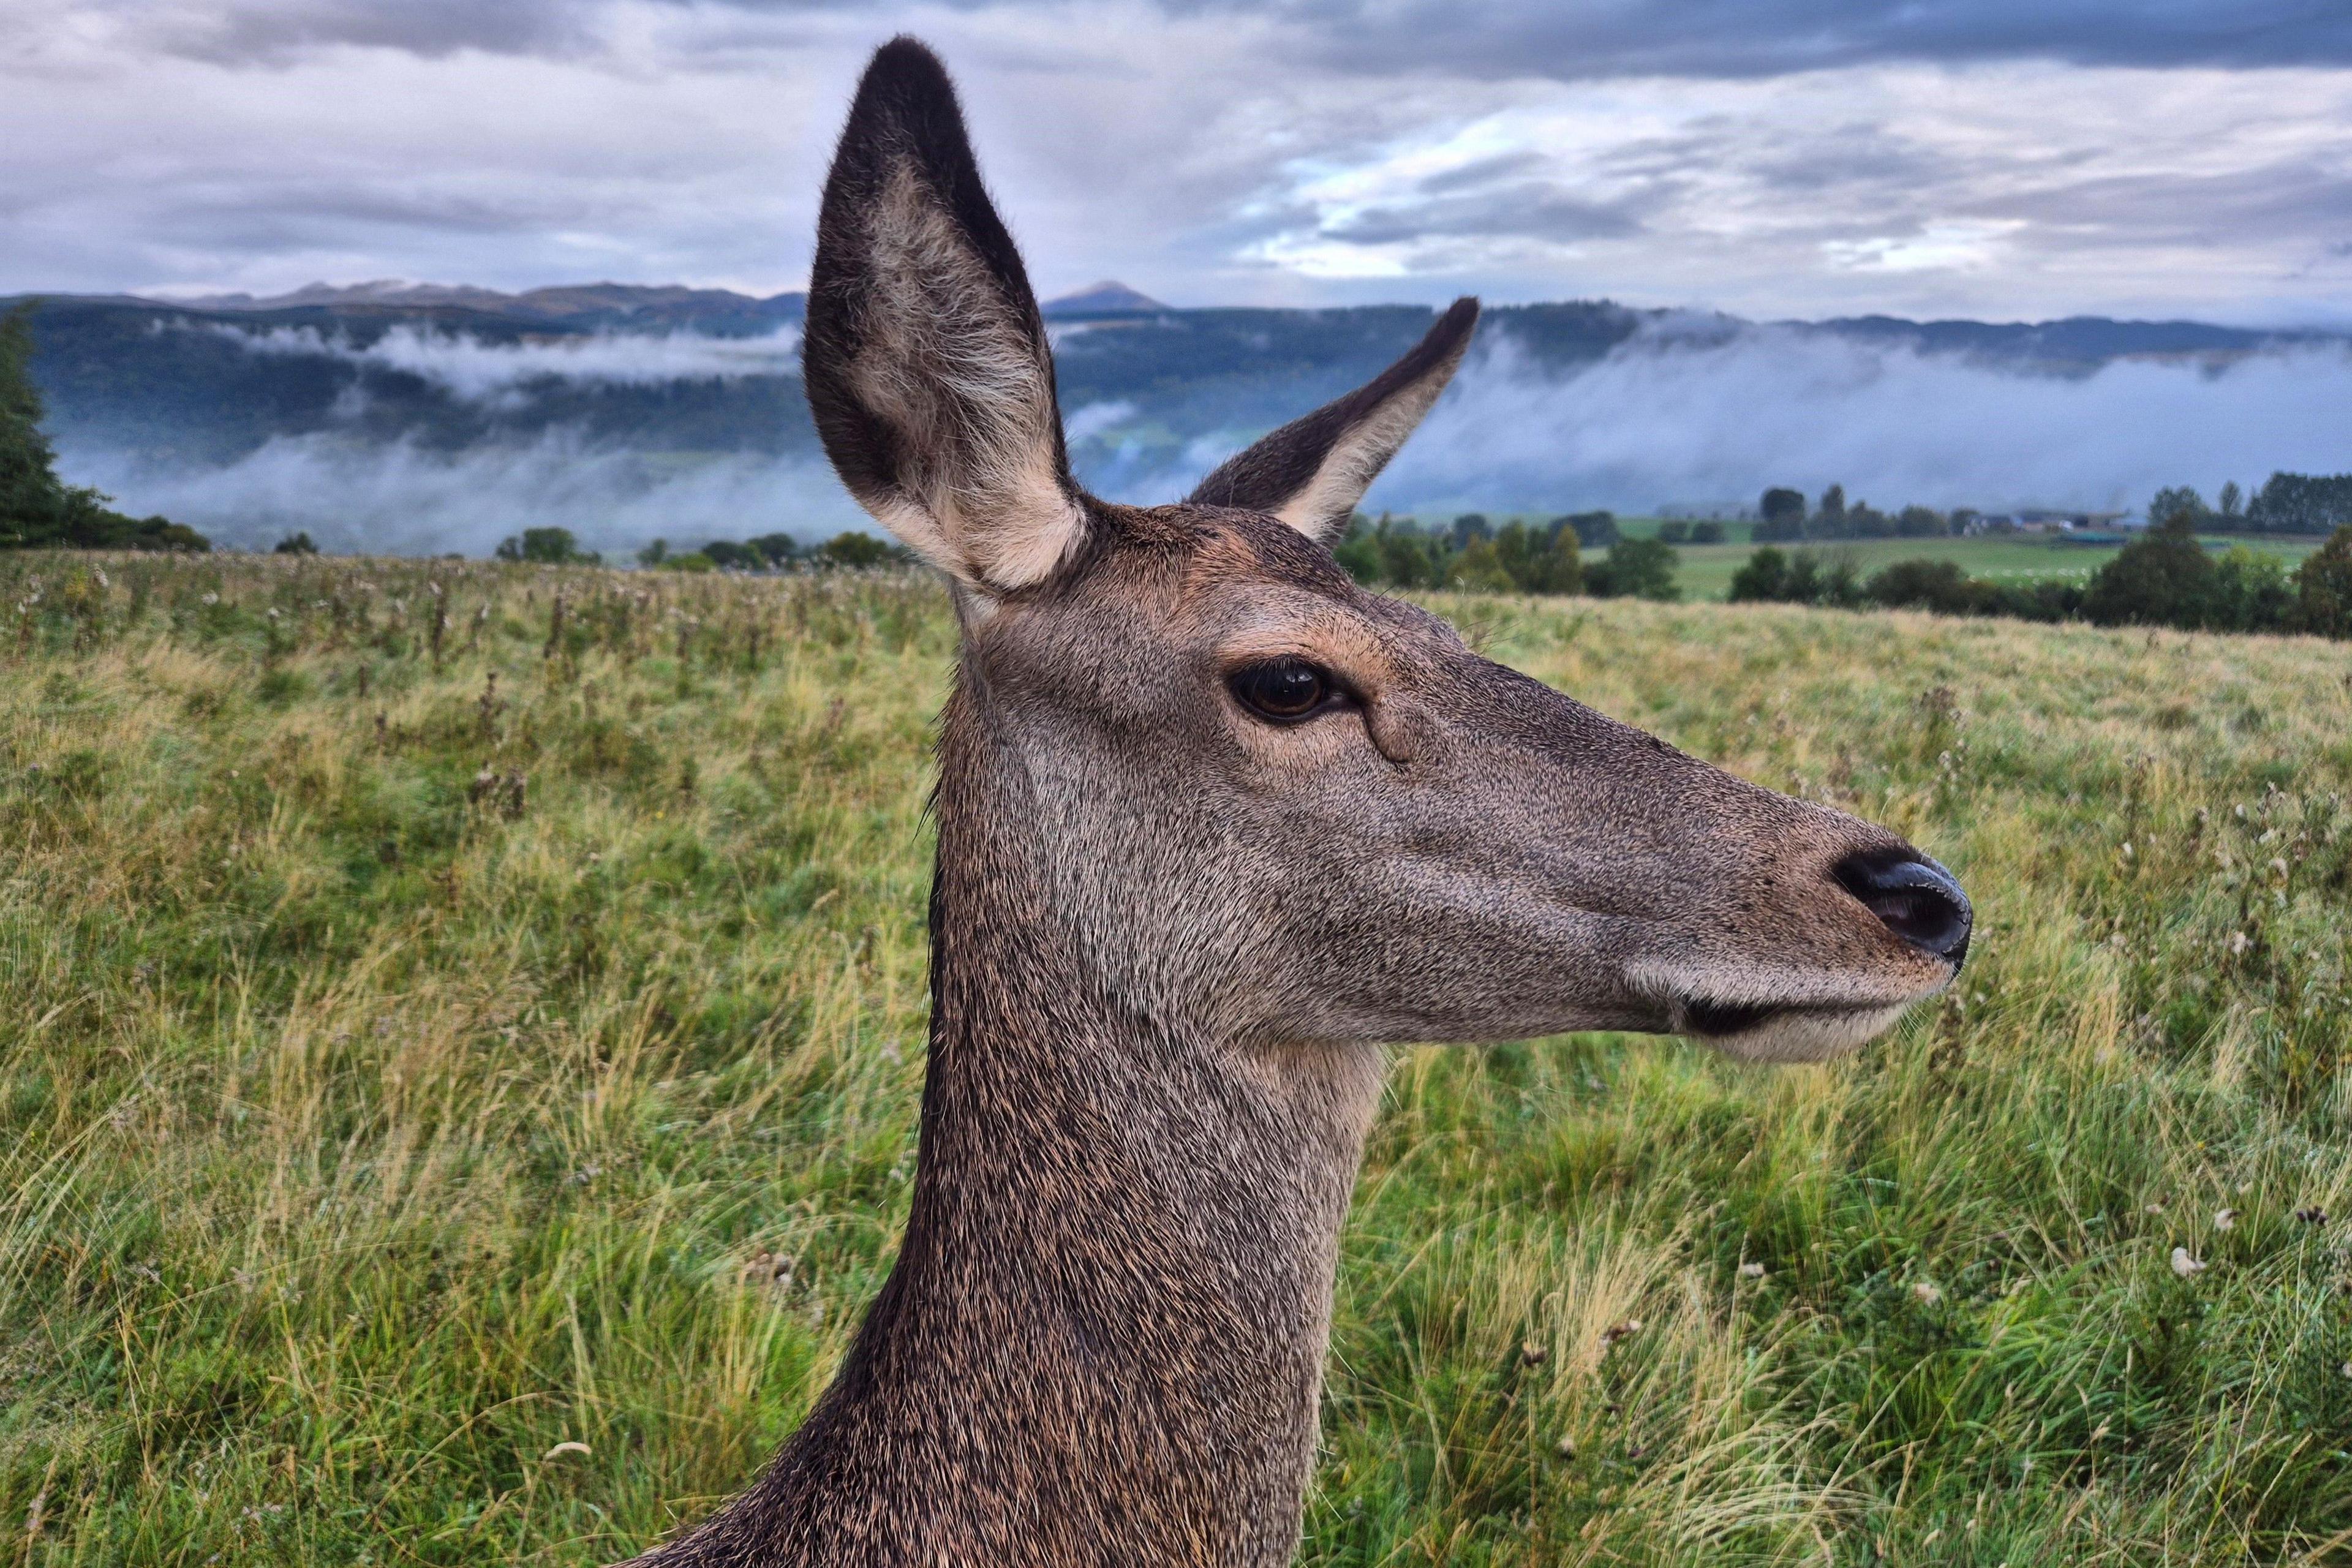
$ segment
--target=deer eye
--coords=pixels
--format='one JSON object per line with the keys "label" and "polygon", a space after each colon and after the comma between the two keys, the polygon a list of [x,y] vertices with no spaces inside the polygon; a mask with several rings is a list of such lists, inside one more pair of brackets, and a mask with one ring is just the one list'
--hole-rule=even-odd
{"label": "deer eye", "polygon": [[1339,690],[1327,672],[1301,658],[1285,658],[1246,667],[1228,676],[1228,688],[1242,705],[1261,717],[1278,721],[1302,720],[1326,706]]}

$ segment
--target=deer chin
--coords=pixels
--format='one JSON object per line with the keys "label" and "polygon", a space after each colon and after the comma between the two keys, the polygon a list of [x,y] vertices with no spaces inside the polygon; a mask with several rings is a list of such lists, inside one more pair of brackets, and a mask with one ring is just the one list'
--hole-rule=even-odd
{"label": "deer chin", "polygon": [[1671,1031],[1701,1042],[1741,1060],[1769,1063],[1819,1062],[1847,1054],[1890,1027],[1919,997],[1851,1005],[1725,1004],[1690,996],[1675,1003]]}

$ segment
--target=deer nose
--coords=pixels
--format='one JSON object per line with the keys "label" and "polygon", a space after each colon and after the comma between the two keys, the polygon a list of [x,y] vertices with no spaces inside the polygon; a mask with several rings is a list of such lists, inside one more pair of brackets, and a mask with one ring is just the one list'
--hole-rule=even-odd
{"label": "deer nose", "polygon": [[1872,910],[1891,931],[1917,948],[1950,962],[1956,969],[1965,961],[1972,930],[1972,907],[1956,879],[1942,866],[1906,847],[1863,851],[1846,858],[1835,868],[1832,875],[1854,898]]}

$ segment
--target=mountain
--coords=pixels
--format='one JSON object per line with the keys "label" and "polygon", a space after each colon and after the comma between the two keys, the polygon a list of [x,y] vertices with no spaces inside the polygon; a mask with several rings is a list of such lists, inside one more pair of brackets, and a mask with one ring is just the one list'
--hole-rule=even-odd
{"label": "mountain", "polygon": [[[709,528],[716,538],[850,521],[824,468],[798,378],[805,296],[604,283],[521,290],[383,281],[184,300],[51,295],[35,302],[36,374],[68,477],[247,543],[299,525],[345,548],[484,548],[512,518],[557,521],[607,542]],[[1490,308],[1476,353],[1432,437],[1413,445],[1375,494],[1375,505],[1566,510],[1752,497],[1766,484],[1841,482],[1883,504],[2069,504],[2119,510],[2159,483],[2258,483],[2270,468],[2352,468],[2335,425],[2308,411],[2341,404],[2342,335],[2089,317],[2024,324],[1865,317],[1774,323],[1587,300]],[[1432,320],[1425,306],[1175,309],[1108,280],[1046,304],[1073,466],[1097,494],[1164,500],[1248,438],[1362,384],[1411,345]],[[2166,395],[2144,407],[2147,383],[2101,374],[2123,360],[2164,368]],[[2258,382],[2276,416],[2248,417],[2229,400]],[[2194,457],[2216,441],[2244,456]]]}
{"label": "mountain", "polygon": [[1040,309],[1047,319],[1071,320],[1162,313],[1169,308],[1117,280],[1105,280],[1045,302]]}

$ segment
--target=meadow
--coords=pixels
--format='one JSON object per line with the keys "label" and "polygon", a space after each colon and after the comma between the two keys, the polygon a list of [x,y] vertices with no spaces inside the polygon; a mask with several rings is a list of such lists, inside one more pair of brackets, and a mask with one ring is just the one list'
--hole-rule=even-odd
{"label": "meadow", "polygon": [[[635,1552],[742,1484],[807,1409],[887,1268],[908,1198],[925,1040],[928,733],[953,656],[944,595],[911,574],[736,578],[457,562],[0,557],[0,1561],[11,1563],[598,1563]],[[1847,1063],[1759,1069],[1674,1041],[1612,1036],[1398,1053],[1343,1246],[1321,1463],[1300,1560],[1308,1564],[2210,1564],[2352,1561],[2352,650],[2342,644],[1754,606],[1433,596],[1486,652],[1746,775],[1885,821],[1957,869],[1978,901],[1980,937],[1960,986]]]}

